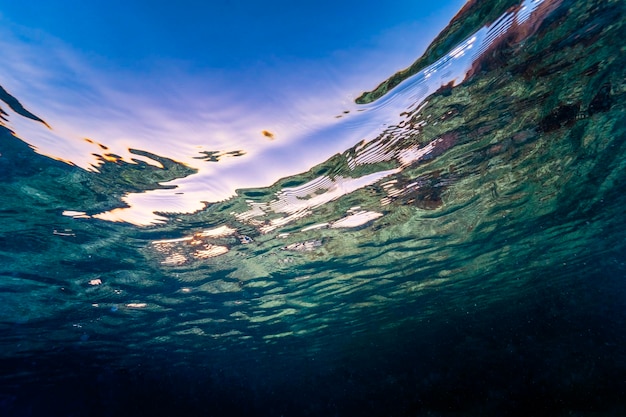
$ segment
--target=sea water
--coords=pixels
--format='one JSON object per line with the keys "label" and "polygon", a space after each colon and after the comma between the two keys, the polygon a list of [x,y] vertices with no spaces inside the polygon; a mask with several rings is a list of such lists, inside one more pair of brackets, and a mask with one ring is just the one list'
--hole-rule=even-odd
{"label": "sea water", "polygon": [[[626,3],[619,1],[547,1],[475,2],[445,31],[408,77],[388,80],[323,129],[307,133],[312,144],[324,141],[350,144],[314,166],[257,188],[229,188],[218,198],[202,187],[208,177],[174,158],[134,149],[135,162],[114,157],[103,146],[94,169],[86,169],[35,153],[27,138],[4,124],[0,144],[0,416],[208,416],[243,415],[276,416],[612,416],[626,415],[626,151],[624,27]],[[22,112],[5,92],[6,119],[36,124],[46,116]],[[240,156],[207,152],[206,161]],[[198,200],[199,207],[181,203],[185,197]],[[486,9],[500,13],[485,20]]]}

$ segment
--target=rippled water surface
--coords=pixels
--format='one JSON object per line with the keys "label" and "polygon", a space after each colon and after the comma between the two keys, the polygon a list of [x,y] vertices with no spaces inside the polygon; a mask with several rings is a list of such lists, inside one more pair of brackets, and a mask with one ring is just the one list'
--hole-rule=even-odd
{"label": "rippled water surface", "polygon": [[[217,149],[196,146],[195,139],[141,150],[95,138],[73,143],[46,116],[46,107],[36,112],[9,89],[1,92],[0,196],[0,416],[228,415],[305,416],[335,415],[428,416],[614,416],[626,414],[626,284],[626,152],[624,28],[626,5],[623,1],[528,0],[468,2],[415,65],[348,103],[329,103],[319,114],[309,113],[300,126],[277,125],[254,131],[264,146],[254,148],[245,140]],[[298,139],[281,145],[280,138],[290,134]]]}

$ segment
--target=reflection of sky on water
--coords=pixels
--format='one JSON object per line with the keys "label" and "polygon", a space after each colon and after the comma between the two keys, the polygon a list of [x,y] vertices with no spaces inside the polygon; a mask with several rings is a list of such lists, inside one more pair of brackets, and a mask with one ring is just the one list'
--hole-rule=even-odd
{"label": "reflection of sky on water", "polygon": [[275,133],[277,141],[291,144],[306,130],[327,122],[345,109],[362,90],[373,87],[390,73],[408,64],[420,53],[462,3],[458,0],[442,2],[439,6],[416,6],[409,1],[397,0],[382,10],[377,6],[349,1],[338,4],[322,1],[315,5],[294,5],[278,0],[267,2],[244,1],[228,3],[228,7],[217,2],[182,2],[175,8],[164,2],[148,2],[71,4],[74,0],[65,0],[65,4],[36,1],[5,6],[0,17],[3,22],[2,45],[4,59],[0,64],[3,86],[53,126],[54,132],[36,131],[27,125],[19,126],[19,133],[42,153],[70,160],[83,167],[95,162],[91,155],[95,148],[82,143],[81,138],[88,137],[109,147],[113,153],[128,157],[127,148],[141,149],[195,165],[198,152],[246,150],[249,158],[269,144],[260,131],[267,130]]}
{"label": "reflection of sky on water", "polygon": [[[211,73],[208,82],[205,74],[190,74],[170,64],[142,73],[122,70],[111,72],[96,68],[68,46],[45,36],[38,42],[23,42],[19,35],[7,33],[1,42],[7,58],[0,66],[4,86],[29,108],[52,126],[52,130],[26,119],[11,118],[10,127],[40,153],[90,169],[97,163],[96,154],[108,153],[155,163],[144,157],[128,153],[129,148],[144,150],[176,160],[198,169],[197,174],[170,182],[177,188],[127,195],[124,199],[130,208],[99,214],[98,218],[147,225],[158,220],[154,212],[189,213],[204,208],[204,202],[220,201],[234,195],[236,189],[268,186],[281,178],[303,172],[362,141],[371,141],[387,128],[402,122],[401,113],[418,106],[421,101],[444,84],[462,82],[474,58],[471,49],[483,51],[485,39],[493,40],[489,33],[500,33],[510,26],[511,16],[505,17],[489,31],[485,28],[474,34],[438,62],[398,86],[392,93],[369,105],[359,106],[352,101],[363,89],[372,88],[399,67],[408,65],[417,56],[415,47],[409,48],[410,57],[397,46],[403,38],[419,43],[407,32],[416,28],[408,26],[387,34],[378,43],[378,49],[335,52],[331,59],[312,60],[276,60],[271,64],[263,63],[253,68],[239,68]],[[243,152],[242,156],[223,157],[217,162],[203,162],[198,155],[215,152]],[[347,179],[347,185],[338,184],[329,192],[342,195],[354,189],[349,183],[371,183],[366,179]],[[517,20],[524,18],[542,1],[527,1]],[[422,51],[437,31],[431,24],[429,35],[418,48]],[[338,197],[330,194],[318,199],[328,201]],[[302,210],[286,209],[294,217]],[[374,173],[376,182],[387,175]],[[366,162],[378,162],[376,154]],[[439,20],[441,28],[446,20]]]}

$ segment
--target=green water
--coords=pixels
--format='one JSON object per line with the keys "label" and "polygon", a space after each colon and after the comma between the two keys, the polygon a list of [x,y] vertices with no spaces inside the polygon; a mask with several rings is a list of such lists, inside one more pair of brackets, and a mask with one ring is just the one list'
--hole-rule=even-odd
{"label": "green water", "polygon": [[[625,411],[626,238],[626,150],[624,28],[624,1],[563,1],[528,39],[517,42],[513,36],[480,59],[471,77],[459,85],[436,92],[420,110],[407,109],[406,124],[389,128],[368,146],[390,144],[385,150],[396,153],[443,138],[431,154],[405,165],[393,158],[352,166],[359,145],[308,171],[263,189],[239,190],[236,197],[187,215],[165,214],[169,222],[148,228],[61,215],[68,207],[91,214],[120,207],[123,194],[157,188],[160,182],[193,174],[192,170],[161,156],[162,170],[146,164],[105,163],[97,174],[35,154],[27,145],[4,129],[0,138],[0,378],[0,410],[11,415],[65,415],[154,415],[169,411],[189,415],[382,415],[446,416],[487,415],[621,416]],[[400,171],[311,209],[307,215],[271,228],[271,220],[288,216],[272,209],[287,190],[321,177],[360,178],[403,166]],[[352,228],[331,227],[339,219],[359,212],[380,213],[379,217]],[[236,231],[217,237],[201,233],[224,225]],[[244,216],[254,206],[265,208],[263,214]],[[422,121],[429,122],[417,131],[410,127]]]}

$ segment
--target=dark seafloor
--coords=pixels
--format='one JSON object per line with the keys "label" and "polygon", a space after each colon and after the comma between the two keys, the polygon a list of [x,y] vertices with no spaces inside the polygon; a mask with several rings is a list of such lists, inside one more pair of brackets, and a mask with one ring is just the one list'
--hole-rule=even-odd
{"label": "dark seafloor", "polygon": [[[465,82],[440,88],[419,111],[407,109],[404,123],[389,128],[372,144],[395,156],[417,145],[432,151],[406,164],[394,156],[359,165],[351,162],[362,148],[357,146],[308,171],[263,189],[238,191],[238,196],[191,215],[171,216],[166,224],[143,228],[61,215],[68,207],[91,214],[121,206],[123,194],[157,188],[161,182],[194,174],[193,170],[164,157],[136,150],[163,163],[163,170],[144,163],[102,162],[98,172],[90,172],[37,154],[4,126],[0,130],[0,416],[419,416],[626,416],[626,66],[626,1],[544,1],[541,18],[507,31],[475,61]],[[255,223],[231,214],[245,212],[250,200],[261,205],[273,202],[281,189],[302,185],[321,175],[354,178],[400,167],[387,178],[313,209],[310,215],[278,229],[262,232],[275,213]],[[472,32],[493,21],[516,2],[471,1],[434,43],[423,63],[358,99],[364,103],[395,92],[390,88],[447,52]],[[326,222],[356,206],[384,215],[355,229],[317,228],[295,233],[308,225]],[[38,124],[46,115],[33,115],[3,89],[3,118],[28,117]],[[153,243],[192,235],[221,224],[237,230],[237,237],[200,237],[176,243]],[[186,242],[229,248],[224,256],[201,258]],[[278,239],[280,232],[293,232],[291,237]]]}

